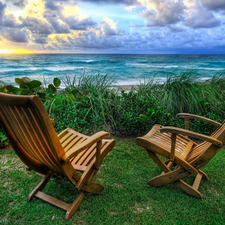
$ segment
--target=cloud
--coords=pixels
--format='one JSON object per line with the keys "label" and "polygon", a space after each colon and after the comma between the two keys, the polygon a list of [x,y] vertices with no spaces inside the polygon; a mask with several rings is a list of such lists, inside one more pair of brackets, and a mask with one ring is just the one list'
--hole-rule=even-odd
{"label": "cloud", "polygon": [[117,4],[132,5],[139,5],[139,4],[138,0],[106,0],[108,1],[104,0],[78,0],[78,2],[88,2],[96,4],[109,4],[109,3],[113,4]]}
{"label": "cloud", "polygon": [[68,25],[61,20],[57,18],[47,18],[48,22],[51,24],[54,29],[55,32],[59,34],[66,33],[70,33],[70,30]]}
{"label": "cloud", "polygon": [[53,33],[54,29],[53,28],[46,19],[30,17],[29,16],[25,18],[24,19],[24,26],[32,32],[30,33],[37,34],[43,34],[48,35],[52,33]]}
{"label": "cloud", "polygon": [[211,10],[216,10],[214,11],[225,9],[225,0],[201,0],[202,4],[207,7],[207,8]]}
{"label": "cloud", "polygon": [[139,15],[146,19],[145,24],[148,27],[162,27],[167,26],[171,32],[175,32],[180,30],[174,29],[171,25],[179,24],[183,23],[185,26],[190,27],[195,29],[200,28],[210,28],[218,26],[221,24],[221,21],[215,16],[213,12],[206,8],[205,4],[208,4],[212,9],[216,9],[225,5],[225,1],[215,0],[214,1],[210,0],[162,0],[156,1],[158,0],[139,0],[141,4],[147,8],[141,12]]}
{"label": "cloud", "polygon": [[0,23],[1,23],[5,13],[6,4],[3,4],[0,0]]}
{"label": "cloud", "polygon": [[65,19],[66,22],[69,26],[71,30],[87,30],[89,28],[94,27],[98,24],[97,23],[93,21],[91,17],[89,17],[81,19],[75,18],[74,16],[70,16]]}
{"label": "cloud", "polygon": [[122,29],[118,29],[116,23],[113,23],[115,22],[107,17],[104,17],[103,21],[100,24],[101,30],[103,35],[110,35],[108,36],[117,35],[124,35],[124,31]]}
{"label": "cloud", "polygon": [[7,0],[7,2],[6,0],[7,4],[13,5],[18,7],[23,8],[27,5],[28,0]]}
{"label": "cloud", "polygon": [[169,25],[168,28],[170,31],[170,32],[177,33],[175,32],[180,32],[184,31],[184,28],[180,26],[177,26]]}
{"label": "cloud", "polygon": [[24,25],[25,24],[19,23],[18,22],[13,14],[7,14],[9,15],[5,15],[3,19],[2,24],[3,27],[12,28],[22,28]]}
{"label": "cloud", "polygon": [[140,15],[145,18],[148,22],[145,24],[148,26],[165,26],[169,24],[174,24],[179,22],[182,21],[183,17],[184,9],[186,8],[182,1],[180,0],[152,0],[139,0],[146,8]]}
{"label": "cloud", "polygon": [[59,17],[69,26],[71,30],[87,30],[87,29],[95,27],[97,24],[98,23],[94,22],[92,18],[87,16],[81,17],[79,13],[79,7],[76,5],[69,5],[64,8],[63,8],[59,14]]}
{"label": "cloud", "polygon": [[37,37],[33,38],[33,41],[32,42],[39,44],[47,44],[47,38],[45,37]]}
{"label": "cloud", "polygon": [[61,8],[59,6],[55,4],[52,0],[47,0],[45,4],[45,6],[47,9],[54,10],[58,10]]}
{"label": "cloud", "polygon": [[221,21],[217,18],[215,16],[211,11],[206,8],[197,0],[193,1],[194,0],[186,0],[185,4],[187,5],[188,9],[186,10],[184,22],[183,22],[186,26],[194,28],[210,28],[218,26],[221,24]]}
{"label": "cloud", "polygon": [[[30,0],[5,0],[6,4],[4,4],[0,1],[0,33],[1,41],[4,45],[8,40],[12,46],[28,46],[33,49],[55,51],[60,50],[65,52],[67,51],[101,53],[178,53],[202,53],[215,51],[220,52],[225,49],[225,35],[224,24],[225,0],[117,0],[111,0],[107,1],[103,0]],[[78,5],[78,2],[86,2],[85,6],[94,7],[87,3],[99,4],[99,14],[96,19],[103,15],[98,22],[90,15],[82,16],[85,9],[80,13],[80,9],[84,4]],[[27,2],[25,10],[18,10],[22,13],[19,18],[13,13],[15,8],[15,3],[22,7]],[[115,8],[120,6],[124,13],[116,19]],[[105,12],[101,11],[101,3],[108,4],[109,11]],[[113,6],[114,12],[110,11],[110,4],[118,4]],[[92,14],[96,16],[97,11]]]}
{"label": "cloud", "polygon": [[4,32],[3,37],[8,40],[14,42],[23,43],[27,43],[28,41],[28,40],[26,36],[23,31],[22,31],[19,29],[6,29]]}

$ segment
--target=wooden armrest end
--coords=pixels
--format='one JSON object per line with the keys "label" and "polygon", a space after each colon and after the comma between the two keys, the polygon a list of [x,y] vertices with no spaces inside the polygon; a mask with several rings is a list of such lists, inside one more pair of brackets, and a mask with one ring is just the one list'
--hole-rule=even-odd
{"label": "wooden armrest end", "polygon": [[201,121],[209,123],[217,127],[221,125],[221,123],[215,121],[207,118],[205,117],[200,116],[192,114],[186,113],[180,113],[176,115],[178,118],[192,119],[196,119]]}

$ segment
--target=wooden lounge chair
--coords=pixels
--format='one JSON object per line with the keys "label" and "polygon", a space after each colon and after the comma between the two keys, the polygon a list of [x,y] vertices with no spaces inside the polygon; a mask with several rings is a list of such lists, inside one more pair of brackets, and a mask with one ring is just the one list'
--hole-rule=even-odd
{"label": "wooden lounge chair", "polygon": [[[199,169],[212,159],[220,149],[225,141],[225,121],[221,123],[196,115],[184,113],[181,113],[176,116],[185,119],[185,129],[183,129],[172,127],[164,127],[160,125],[154,125],[152,129],[145,135],[136,139],[137,144],[145,148],[152,159],[163,171],[161,175],[155,177],[148,182],[149,185],[155,187],[161,186],[172,182],[176,182],[176,184],[188,194],[197,198],[202,198],[202,194],[198,190],[198,188],[202,178],[208,179],[208,175]],[[189,119],[197,119],[211,124],[217,127],[211,136],[200,134],[189,130]],[[192,186],[181,180],[192,173],[196,177]],[[191,137],[205,141],[200,144],[198,144],[188,138]],[[167,160],[164,162],[158,155],[164,156]]]}
{"label": "wooden lounge chair", "polygon": [[[103,159],[115,145],[115,139],[105,140],[110,134],[102,131],[95,134],[90,137],[79,133],[69,128],[63,131],[57,136],[47,112],[40,99],[36,96],[19,96],[0,93],[0,121],[10,141],[13,148],[21,160],[31,169],[37,172],[45,175],[44,179],[38,184],[28,197],[29,202],[35,197],[41,199],[66,211],[65,219],[69,219],[76,211],[85,196],[86,192],[97,194],[103,190],[103,186],[97,183],[93,182],[95,176]],[[51,177],[65,178],[73,184],[80,193],[73,203],[70,205],[64,202],[42,192],[42,190],[49,181]]]}

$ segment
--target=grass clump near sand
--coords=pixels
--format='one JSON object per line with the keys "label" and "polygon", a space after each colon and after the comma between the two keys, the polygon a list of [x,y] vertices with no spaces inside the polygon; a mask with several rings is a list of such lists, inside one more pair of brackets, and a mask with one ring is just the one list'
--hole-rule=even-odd
{"label": "grass clump near sand", "polygon": [[[172,126],[183,127],[183,120],[176,118],[176,114],[182,112],[191,113],[207,117],[220,122],[224,120],[225,110],[225,76],[222,74],[213,76],[211,79],[200,82],[198,74],[189,72],[182,74],[170,74],[164,83],[159,83],[156,76],[152,78],[143,84],[133,87],[129,91],[125,91],[113,86],[113,80],[107,75],[90,76],[84,73],[80,78],[64,76],[66,78],[62,81],[57,78],[53,79],[53,84],[44,85],[39,81],[30,81],[26,78],[26,84],[22,83],[19,88],[12,87],[12,85],[0,88],[0,91],[18,94],[37,94],[42,100],[51,117],[55,119],[54,125],[57,132],[69,127],[81,132],[88,133],[92,133],[103,129],[109,131],[114,135],[121,136],[136,136],[141,135],[148,131],[155,123]],[[214,129],[211,126],[204,123],[197,121],[191,124],[192,130],[206,134]],[[16,80],[21,83],[23,79]],[[63,83],[64,87],[60,89]]]}
{"label": "grass clump near sand", "polygon": [[[150,158],[144,149],[136,145],[134,139],[117,139],[117,143],[115,147],[107,156],[104,160],[100,168],[100,172],[96,175],[95,180],[103,185],[104,189],[99,195],[87,194],[74,216],[68,221],[63,220],[66,212],[40,200],[35,198],[29,203],[25,200],[34,187],[41,181],[42,177],[38,176],[34,171],[27,171],[24,165],[12,150],[0,151],[0,184],[1,188],[0,197],[0,224],[8,225],[11,224],[74,224],[89,224],[93,225],[106,224],[180,224],[184,225],[199,224],[222,224],[225,220],[225,188],[223,179],[224,173],[224,169],[225,149],[220,150],[216,156],[203,169],[209,176],[210,180],[202,180],[199,190],[203,195],[203,200],[192,198],[184,192],[174,183],[156,188],[147,185],[148,180],[160,174],[161,170]],[[79,193],[69,182],[62,179],[50,181],[43,191],[71,204]],[[193,182],[194,177],[188,176],[185,181],[189,182]]]}

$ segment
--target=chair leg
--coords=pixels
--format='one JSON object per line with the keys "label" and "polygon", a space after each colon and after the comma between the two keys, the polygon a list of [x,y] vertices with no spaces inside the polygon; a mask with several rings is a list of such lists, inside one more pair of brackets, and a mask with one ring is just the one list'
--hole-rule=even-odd
{"label": "chair leg", "polygon": [[29,195],[27,201],[30,202],[35,196],[37,192],[43,190],[43,189],[46,185],[52,176],[51,172],[49,172],[37,186],[32,191]]}
{"label": "chair leg", "polygon": [[179,181],[176,181],[176,184],[184,191],[191,196],[196,198],[200,198],[200,199],[202,198],[202,194],[194,187],[187,184],[187,183],[180,179]]}
{"label": "chair leg", "polygon": [[149,180],[147,184],[151,186],[156,187],[162,186],[166,184],[173,183],[171,182],[177,181],[182,178],[186,176],[187,176],[188,172],[181,175],[182,170],[183,171],[182,167],[181,169],[179,169],[165,173],[161,175],[155,177],[150,180]]}
{"label": "chair leg", "polygon": [[209,179],[208,175],[203,171],[199,169],[198,171],[201,173],[204,179]]}
{"label": "chair leg", "polygon": [[164,162],[159,158],[157,154],[147,149],[147,151],[150,156],[153,160],[163,171],[160,175],[155,177],[148,181],[148,185],[155,187],[161,186],[169,183],[176,182],[177,185],[184,191],[191,196],[197,198],[202,198],[202,194],[198,191],[198,188],[202,178],[204,178],[208,179],[208,175],[201,170],[197,170],[200,172],[197,175],[193,184],[193,186],[191,186],[182,180],[181,179],[189,174],[189,172],[181,168],[171,171],[171,169],[174,164],[173,162],[169,162],[169,161]]}
{"label": "chair leg", "polygon": [[170,165],[171,164],[167,165],[159,158],[157,154],[147,149],[146,149],[148,153],[155,163],[166,173],[171,171],[170,169]]}
{"label": "chair leg", "polygon": [[87,192],[81,191],[77,198],[75,200],[70,206],[67,210],[65,215],[65,219],[67,220],[73,215],[74,215],[80,205],[83,200],[86,193]]}

